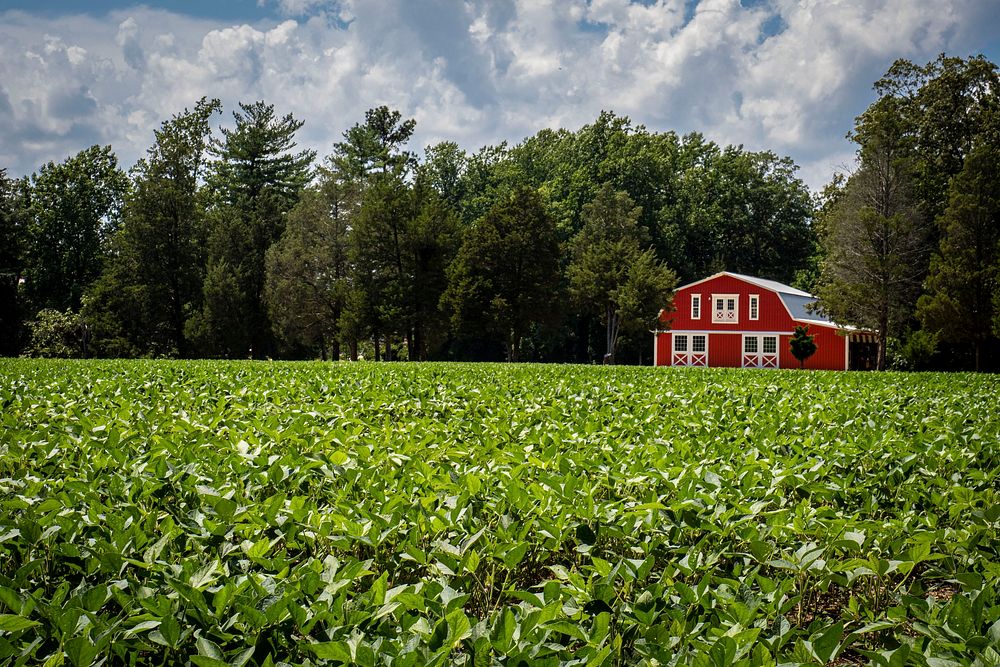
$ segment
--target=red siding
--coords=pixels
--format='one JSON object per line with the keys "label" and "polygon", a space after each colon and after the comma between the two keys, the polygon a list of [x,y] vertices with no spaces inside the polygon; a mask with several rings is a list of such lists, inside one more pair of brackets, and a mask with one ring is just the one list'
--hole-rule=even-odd
{"label": "red siding", "polygon": [[[779,363],[782,368],[797,368],[800,363],[791,355],[789,343],[794,328],[800,323],[793,320],[777,293],[729,275],[722,275],[679,290],[674,297],[674,311],[662,313],[661,321],[675,331],[694,331],[711,332],[709,340],[709,365],[720,367],[740,367],[742,363],[742,332],[771,332],[780,334],[778,343]],[[806,363],[806,368],[840,370],[846,368],[846,352],[845,339],[833,326],[809,325],[810,333],[815,336],[817,351]],[[738,321],[734,323],[712,323],[712,295],[738,295]],[[657,336],[657,364],[670,366],[672,343],[670,334]],[[701,318],[691,319],[691,301],[694,294],[701,295]],[[758,320],[750,320],[750,295],[757,295],[759,300]]]}
{"label": "red siding", "polygon": [[[846,355],[845,336],[838,334],[834,328],[815,325],[809,325],[809,333],[814,336],[814,341],[817,346],[816,353],[806,360],[805,368],[819,370],[844,370],[846,366]],[[799,361],[791,354],[790,343],[791,335],[783,336],[779,342],[780,354],[780,365],[784,368],[799,368]]]}
{"label": "red siding", "polygon": [[670,333],[658,333],[656,336],[656,348],[655,365],[671,365],[670,355],[672,342]]}
{"label": "red siding", "polygon": [[711,334],[709,341],[709,365],[715,367],[741,367],[741,355],[742,336],[735,334],[730,334]]}
{"label": "red siding", "polygon": [[[791,331],[794,325],[787,310],[776,293],[748,283],[730,276],[720,276],[714,279],[678,291],[674,300],[676,310],[672,313],[671,328],[677,330],[748,331]],[[738,312],[738,324],[712,324],[712,294],[735,294],[739,295]],[[702,299],[701,317],[697,320],[691,319],[691,298],[692,294],[700,294]],[[759,295],[759,320],[749,320],[749,297],[753,294]]]}

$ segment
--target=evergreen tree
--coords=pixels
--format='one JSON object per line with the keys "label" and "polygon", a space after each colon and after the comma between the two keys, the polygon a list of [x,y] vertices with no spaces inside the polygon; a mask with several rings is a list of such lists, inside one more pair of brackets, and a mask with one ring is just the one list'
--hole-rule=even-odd
{"label": "evergreen tree", "polygon": [[805,361],[817,351],[817,346],[814,339],[814,336],[809,334],[807,325],[799,325],[795,327],[792,337],[790,340],[790,350],[792,354],[800,363],[800,368],[804,368]]}
{"label": "evergreen tree", "polygon": [[939,222],[941,237],[939,251],[932,257],[925,293],[918,301],[918,316],[928,332],[938,333],[944,340],[972,345],[975,350],[975,366],[977,371],[982,369],[983,351],[987,344],[995,340],[993,329],[994,309],[993,301],[1000,288],[1000,150],[995,146],[984,144],[969,154],[960,173],[951,181],[949,203]]}
{"label": "evergreen tree", "polygon": [[[350,294],[349,231],[358,196],[356,186],[328,170],[321,168],[317,184],[304,190],[299,201],[289,214],[286,227],[281,239],[268,250],[266,256],[267,272],[265,288],[265,298],[275,333],[286,349],[300,348],[318,353],[325,359],[328,352],[334,361],[340,358],[340,342],[345,338],[344,313],[349,304]],[[357,355],[356,341],[349,341],[353,358]]]}
{"label": "evergreen tree", "polygon": [[355,290],[347,314],[353,330],[370,332],[375,339],[377,356],[379,339],[384,341],[386,359],[392,359],[394,339],[404,338],[409,360],[426,358],[433,333],[441,329],[438,305],[445,283],[445,270],[454,252],[457,220],[441,197],[457,198],[464,155],[453,145],[442,145],[429,152],[432,161],[417,171],[413,183],[408,179],[415,164],[414,156],[403,148],[415,129],[415,121],[403,119],[400,113],[383,106],[367,111],[364,124],[357,124],[344,134],[344,140],[335,145],[329,163],[344,172],[363,192],[361,205],[352,223],[350,251]]}
{"label": "evergreen tree", "polygon": [[403,120],[400,112],[383,106],[367,110],[364,124],[357,123],[343,134],[344,139],[334,145],[334,152],[329,159],[331,167],[349,179],[364,183],[371,174],[392,175],[402,179],[414,162],[414,155],[402,149],[412,136],[416,123],[413,119]]}
{"label": "evergreen tree", "polygon": [[208,259],[203,289],[204,306],[200,314],[188,322],[186,333],[198,337],[205,351],[218,355],[237,357],[249,355],[263,356],[276,354],[276,344],[264,300],[265,252],[284,232],[285,216],[298,200],[300,192],[310,179],[314,151],[295,151],[294,134],[304,125],[290,114],[279,117],[272,106],[261,102],[240,105],[240,111],[234,112],[235,127],[222,129],[222,139],[213,142],[211,151],[215,158],[211,163],[208,184],[216,197],[209,220]]}

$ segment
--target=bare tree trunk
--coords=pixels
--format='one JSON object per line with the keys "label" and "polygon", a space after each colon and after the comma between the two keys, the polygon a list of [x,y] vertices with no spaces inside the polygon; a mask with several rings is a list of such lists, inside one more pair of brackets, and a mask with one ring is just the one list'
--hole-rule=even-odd
{"label": "bare tree trunk", "polygon": [[880,371],[886,370],[886,348],[888,325],[888,315],[884,313],[879,322],[879,328],[877,362],[876,368]]}
{"label": "bare tree trunk", "polygon": [[606,353],[604,359],[604,364],[614,364],[613,325],[612,306],[609,301],[606,305]]}
{"label": "bare tree trunk", "polygon": [[373,340],[375,360],[377,362],[381,361],[380,342],[380,336],[377,334],[373,336]]}
{"label": "bare tree trunk", "polygon": [[358,341],[352,338],[349,342],[349,352],[351,361],[358,361]]}

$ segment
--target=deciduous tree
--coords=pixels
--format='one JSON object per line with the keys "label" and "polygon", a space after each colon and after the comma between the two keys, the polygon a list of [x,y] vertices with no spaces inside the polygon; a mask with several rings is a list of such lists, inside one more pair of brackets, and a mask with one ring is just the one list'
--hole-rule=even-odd
{"label": "deciduous tree", "polygon": [[522,340],[533,324],[551,320],[557,311],[560,275],[558,238],[554,220],[547,214],[539,193],[528,188],[521,188],[499,203],[467,230],[457,255],[448,270],[449,285],[441,300],[457,332],[474,332],[497,336],[504,341],[509,361],[520,361]]}
{"label": "deciduous tree", "polygon": [[886,338],[901,330],[912,315],[926,269],[929,252],[929,227],[912,194],[913,152],[907,136],[901,131],[898,101],[892,98],[884,98],[866,112],[855,135],[860,144],[858,169],[849,179],[844,193],[822,223],[824,254],[818,293],[822,307],[835,321],[874,331],[879,339],[878,368],[884,371]]}
{"label": "deciduous tree", "polygon": [[615,192],[609,182],[601,188],[592,202],[585,206],[583,212],[583,227],[569,244],[570,262],[567,272],[570,292],[576,305],[597,315],[605,326],[605,359],[614,364],[619,337],[623,330],[633,330],[654,320],[657,311],[669,303],[671,290],[676,284],[676,275],[656,260],[645,229],[639,225],[640,210],[625,192]]}
{"label": "deciduous tree", "polygon": [[928,332],[936,332],[946,341],[970,344],[975,348],[975,370],[982,370],[982,350],[995,337],[993,329],[995,295],[1000,294],[1000,149],[984,143],[968,155],[961,172],[951,181],[949,203],[939,221],[941,238],[938,252],[932,258],[926,284],[926,293],[918,300],[918,316]]}
{"label": "deciduous tree", "polygon": [[0,333],[0,356],[13,356],[19,353],[24,305],[19,297],[19,285],[23,276],[27,238],[25,229],[23,211],[27,196],[27,184],[22,180],[16,181],[7,177],[6,169],[0,169]]}
{"label": "deciduous tree", "polygon": [[60,163],[48,163],[32,176],[30,198],[27,209],[25,287],[32,305],[36,309],[46,308],[79,310],[85,290],[100,274],[109,239],[117,228],[122,205],[128,186],[128,179],[119,167],[117,159],[110,146],[93,146]]}
{"label": "deciduous tree", "polygon": [[[94,336],[99,347],[101,335],[134,337],[130,345],[141,354],[172,354],[186,357],[192,352],[184,331],[186,320],[201,307],[205,257],[205,225],[204,194],[200,189],[205,155],[211,133],[210,118],[221,109],[220,101],[201,98],[192,110],[186,109],[163,123],[155,133],[155,143],[133,169],[133,187],[125,205],[121,228],[108,267],[101,278],[104,283],[88,302],[87,319],[103,319],[109,326],[114,319],[121,323],[116,333],[104,330]],[[123,303],[119,296],[127,292],[134,298],[142,298],[141,303]],[[125,322],[140,316],[140,321]]]}

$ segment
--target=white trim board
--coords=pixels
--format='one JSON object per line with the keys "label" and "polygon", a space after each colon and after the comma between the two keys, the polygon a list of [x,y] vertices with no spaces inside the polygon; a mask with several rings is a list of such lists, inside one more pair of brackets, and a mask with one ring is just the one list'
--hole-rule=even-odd
{"label": "white trim board", "polygon": [[765,331],[743,330],[728,330],[724,331],[708,330],[670,330],[662,333],[679,334],[685,334],[740,335],[768,335],[789,336],[793,335],[793,331]]}

